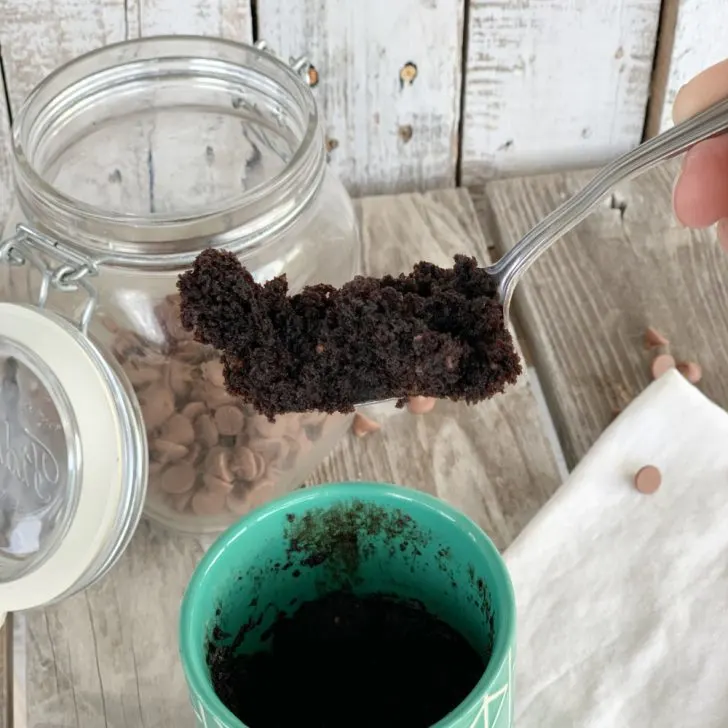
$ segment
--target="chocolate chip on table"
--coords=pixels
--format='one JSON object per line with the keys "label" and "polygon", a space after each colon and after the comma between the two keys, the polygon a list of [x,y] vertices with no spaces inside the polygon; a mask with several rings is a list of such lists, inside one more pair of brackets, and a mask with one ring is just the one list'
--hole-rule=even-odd
{"label": "chocolate chip on table", "polygon": [[426,397],[417,396],[409,398],[407,405],[408,410],[413,414],[417,415],[429,413],[435,406],[437,400],[432,397]]}
{"label": "chocolate chip on table", "polygon": [[162,344],[146,342],[135,333],[122,328],[110,320],[103,322],[114,337],[112,347],[132,383],[142,408],[150,452],[149,475],[150,501],[165,504],[171,511],[205,517],[242,515],[272,496],[279,478],[302,462],[326,427],[330,416],[319,412],[281,416],[272,422],[226,391],[222,364],[216,351],[193,340],[192,335],[179,325],[179,296],[169,296],[155,309],[166,338]]}
{"label": "chocolate chip on table", "polygon": [[360,413],[356,413],[352,425],[352,430],[356,436],[360,438],[377,431],[381,429],[381,425],[374,420],[367,417]]}
{"label": "chocolate chip on table", "polygon": [[653,359],[651,366],[651,372],[653,379],[657,379],[676,366],[675,358],[669,354],[661,354]]}
{"label": "chocolate chip on table", "polygon": [[655,329],[651,327],[648,327],[645,332],[645,345],[647,349],[651,349],[669,346],[669,341],[665,336]]}
{"label": "chocolate chip on table", "polygon": [[677,369],[687,380],[693,384],[697,384],[702,378],[702,367],[696,362],[685,362],[677,364]]}
{"label": "chocolate chip on table", "polygon": [[662,481],[661,471],[656,467],[652,465],[646,465],[639,469],[635,476],[634,481],[635,488],[641,493],[646,494],[653,494],[658,490]]}

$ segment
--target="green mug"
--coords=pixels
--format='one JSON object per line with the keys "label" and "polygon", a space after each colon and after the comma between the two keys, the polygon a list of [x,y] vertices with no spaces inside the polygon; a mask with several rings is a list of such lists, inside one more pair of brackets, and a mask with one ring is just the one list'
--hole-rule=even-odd
{"label": "green mug", "polygon": [[[200,562],[188,586],[181,607],[180,654],[193,708],[200,728],[248,728],[227,709],[214,692],[207,660],[208,646],[222,635],[235,636],[243,625],[258,624],[244,639],[257,641],[273,620],[265,615],[291,611],[292,596],[299,602],[315,599],[323,591],[339,589],[355,570],[356,589],[363,593],[381,592],[421,601],[428,610],[459,631],[480,654],[491,657],[478,683],[460,704],[436,724],[436,728],[511,728],[513,719],[513,689],[516,614],[513,588],[506,568],[494,544],[471,520],[439,499],[412,489],[382,484],[346,483],[303,488],[251,512],[222,534]],[[280,565],[290,559],[291,525],[341,518],[342,512],[360,531],[355,558],[334,559],[327,567],[280,569]],[[403,519],[409,524],[406,535],[388,526]],[[272,605],[276,608],[264,610],[258,605]]]}

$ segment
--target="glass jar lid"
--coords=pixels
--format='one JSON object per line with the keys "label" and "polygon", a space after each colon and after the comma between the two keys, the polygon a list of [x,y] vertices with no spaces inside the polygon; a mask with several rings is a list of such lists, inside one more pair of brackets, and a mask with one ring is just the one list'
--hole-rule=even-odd
{"label": "glass jar lid", "polygon": [[[146,447],[138,405],[130,399],[118,372],[81,325],[39,306],[0,302],[0,613],[32,608],[58,599],[89,578],[89,571],[103,567],[104,553],[119,551],[112,546],[116,535],[128,533],[128,524],[121,521],[138,513],[126,507],[131,490],[143,497],[146,484]],[[8,246],[0,247],[0,262],[7,257]]]}

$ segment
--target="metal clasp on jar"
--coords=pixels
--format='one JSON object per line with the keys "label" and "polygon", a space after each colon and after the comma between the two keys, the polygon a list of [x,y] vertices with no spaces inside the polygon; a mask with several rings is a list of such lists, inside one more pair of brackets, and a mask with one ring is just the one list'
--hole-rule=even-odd
{"label": "metal clasp on jar", "polygon": [[[318,81],[318,75],[308,56],[303,55],[298,57],[289,57],[288,63],[297,75],[309,86],[315,86]],[[254,43],[255,47],[277,57],[278,55],[270,48],[265,40],[262,39]]]}
{"label": "metal clasp on jar", "polygon": [[[98,302],[98,295],[96,290],[87,279],[98,274],[99,261],[81,254],[64,244],[42,234],[26,225],[19,224],[14,236],[0,243],[0,264],[15,266],[29,265],[41,273],[41,282],[37,302],[38,308],[44,308],[51,290],[74,292],[81,289],[87,294],[87,300],[77,323],[81,333],[86,334]],[[51,265],[50,261],[58,262],[57,266]],[[49,263],[44,260],[43,255],[47,256]]]}

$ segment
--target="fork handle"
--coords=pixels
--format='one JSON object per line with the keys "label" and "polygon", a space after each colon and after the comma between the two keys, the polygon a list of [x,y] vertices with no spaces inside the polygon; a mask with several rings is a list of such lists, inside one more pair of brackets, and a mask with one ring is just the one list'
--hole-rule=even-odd
{"label": "fork handle", "polygon": [[617,184],[635,177],[664,161],[680,154],[699,142],[728,131],[728,98],[710,107],[704,111],[643,143],[634,149],[622,155],[600,170],[588,184],[543,219],[522,238],[515,246],[490,268],[491,273],[498,278],[502,301],[508,306],[517,282],[535,260],[555,242],[585,218],[613,189]]}

